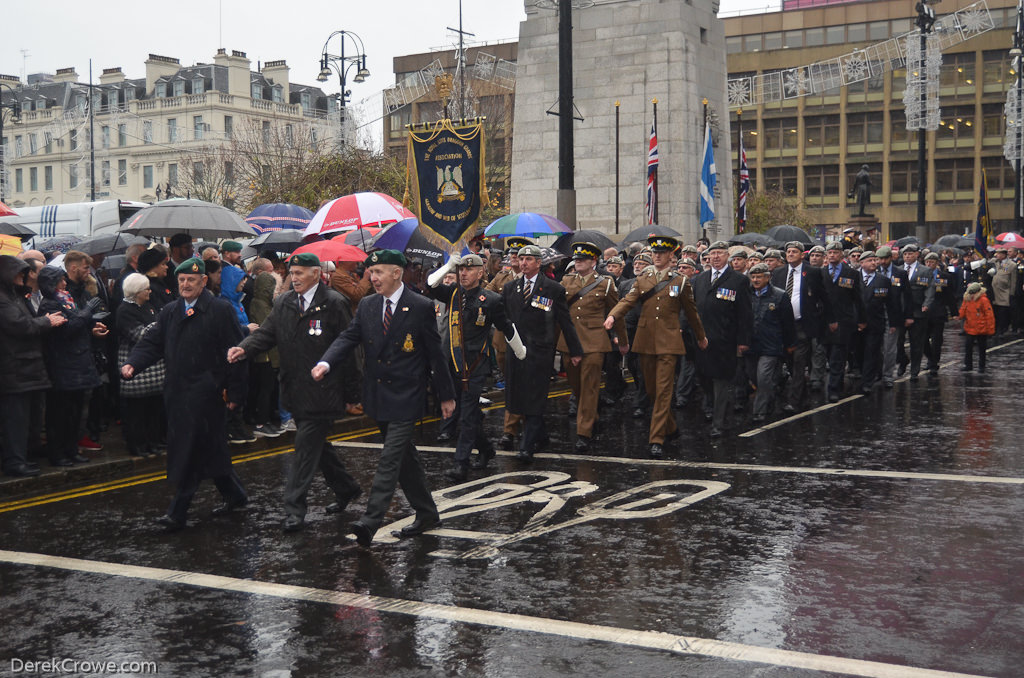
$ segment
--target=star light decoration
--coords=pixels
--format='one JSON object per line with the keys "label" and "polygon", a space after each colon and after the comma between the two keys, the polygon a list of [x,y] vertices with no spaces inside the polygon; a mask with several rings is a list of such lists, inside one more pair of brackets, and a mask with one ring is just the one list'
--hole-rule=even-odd
{"label": "star light decoration", "polygon": [[976,6],[972,6],[956,14],[960,29],[967,37],[995,28],[989,12]]}
{"label": "star light decoration", "polygon": [[783,78],[785,91],[787,98],[797,97],[809,93],[810,89],[810,80],[806,67],[800,67],[786,70]]}
{"label": "star light decoration", "polygon": [[741,106],[751,103],[751,82],[750,78],[739,78],[728,81],[728,91],[727,95],[730,106]]}
{"label": "star light decoration", "polygon": [[844,76],[847,83],[858,82],[867,79],[870,75],[870,68],[863,52],[854,52],[846,57],[842,64],[844,72]]}

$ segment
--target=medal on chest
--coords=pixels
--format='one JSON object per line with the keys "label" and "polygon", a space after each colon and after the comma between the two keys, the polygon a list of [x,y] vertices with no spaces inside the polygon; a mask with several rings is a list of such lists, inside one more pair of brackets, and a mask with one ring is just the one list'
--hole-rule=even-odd
{"label": "medal on chest", "polygon": [[311,319],[309,322],[309,327],[308,334],[311,336],[320,336],[322,333],[321,320],[317,319]]}
{"label": "medal on chest", "polygon": [[475,323],[476,326],[480,327],[484,326],[486,322],[486,318],[483,307],[478,308],[478,314]]}
{"label": "medal on chest", "polygon": [[407,333],[402,346],[402,352],[412,353],[415,349],[411,333]]}

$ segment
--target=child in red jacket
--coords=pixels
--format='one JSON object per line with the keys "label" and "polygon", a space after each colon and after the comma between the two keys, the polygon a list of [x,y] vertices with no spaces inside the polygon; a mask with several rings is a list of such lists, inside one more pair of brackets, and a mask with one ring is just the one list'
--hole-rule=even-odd
{"label": "child in red jacket", "polygon": [[966,337],[965,344],[965,361],[961,371],[972,371],[973,347],[977,344],[979,352],[979,372],[985,372],[985,366],[987,343],[987,338],[995,333],[995,320],[992,306],[981,283],[973,282],[968,287],[963,299],[959,314]]}

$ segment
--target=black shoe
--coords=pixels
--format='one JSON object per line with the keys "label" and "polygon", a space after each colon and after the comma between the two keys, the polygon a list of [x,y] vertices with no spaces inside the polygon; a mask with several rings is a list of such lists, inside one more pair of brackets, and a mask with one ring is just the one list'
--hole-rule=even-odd
{"label": "black shoe", "polygon": [[504,433],[501,437],[498,442],[498,449],[508,450],[513,449],[515,441],[513,435],[508,433]]}
{"label": "black shoe", "polygon": [[288,516],[282,526],[283,532],[292,533],[302,530],[304,526],[304,519],[298,516]]}
{"label": "black shoe", "polygon": [[633,419],[642,419],[646,417],[646,414],[643,408],[638,407],[633,410],[632,415]]}
{"label": "black shoe", "polygon": [[720,438],[723,434],[722,430],[721,430],[716,427],[712,427],[709,432],[709,436],[712,438]]}
{"label": "black shoe", "polygon": [[757,414],[753,415],[751,419],[753,423],[761,423],[765,421],[767,416],[763,415]]}
{"label": "black shoe", "polygon": [[520,450],[517,455],[517,459],[527,462],[531,462],[533,458],[533,453],[529,451],[525,450]]}
{"label": "black shoe", "polygon": [[215,516],[224,515],[247,505],[249,499],[226,501],[221,505],[213,509],[211,513]]}
{"label": "black shoe", "polygon": [[69,457],[69,460],[74,463],[79,464],[83,463],[87,463],[91,461],[91,459],[80,454],[77,453]]}
{"label": "black shoe", "polygon": [[978,368],[978,372],[980,373],[984,373],[986,372],[986,368],[983,366],[982,366]]}
{"label": "black shoe", "polygon": [[703,417],[705,422],[711,422],[713,419],[713,411],[709,410],[704,410],[703,413]]}
{"label": "black shoe", "polygon": [[786,403],[781,408],[782,412],[787,414],[791,414],[796,412],[796,408],[793,404]]}
{"label": "black shoe", "polygon": [[828,396],[828,402],[831,403],[837,403],[840,399],[839,395],[835,393],[830,393]]}
{"label": "black shoe", "polygon": [[969,365],[965,365],[961,367],[961,371],[964,372],[969,372],[973,371],[973,367]]}
{"label": "black shoe", "polygon": [[31,477],[38,476],[41,472],[38,466],[22,463],[4,470],[5,475],[13,477]]}
{"label": "black shoe", "polygon": [[610,395],[604,394],[599,397],[599,404],[605,406],[612,406],[618,403],[618,399]]}
{"label": "black shoe", "polygon": [[443,431],[438,434],[436,439],[438,443],[443,442],[448,442],[452,440],[453,436],[447,432]]}
{"label": "black shoe", "polygon": [[466,480],[468,475],[468,464],[456,462],[454,465],[445,472],[445,477],[451,480],[462,482]]}
{"label": "black shoe", "polygon": [[238,430],[228,432],[228,442],[231,444],[245,444],[257,441],[256,440],[256,436],[246,429],[240,427]]}
{"label": "black shoe", "polygon": [[441,522],[439,518],[436,517],[428,519],[421,519],[417,518],[412,524],[405,527],[400,530],[393,533],[393,535],[399,538],[407,538],[420,535],[430,530],[437,528],[441,526]]}
{"label": "black shoe", "polygon": [[892,389],[894,386],[894,382],[889,380],[884,380],[883,383],[883,387],[886,389]]}
{"label": "black shoe", "polygon": [[168,515],[164,515],[155,519],[156,524],[163,527],[165,532],[170,533],[180,531],[186,527],[186,523],[183,521],[179,521]]}
{"label": "black shoe", "polygon": [[656,459],[660,459],[664,457],[664,450],[662,444],[656,443],[651,443],[649,447],[649,457]]}
{"label": "black shoe", "polygon": [[582,435],[578,435],[574,445],[575,452],[586,452],[590,450],[590,446],[591,438]]}
{"label": "black shoe", "polygon": [[568,406],[567,412],[567,416],[572,417],[577,416],[578,410],[577,404],[573,403]]}
{"label": "black shoe", "polygon": [[898,367],[897,376],[901,377],[906,373],[907,367],[906,365],[901,365]]}
{"label": "black shoe", "polygon": [[479,470],[482,469],[486,469],[490,460],[494,458],[496,455],[494,448],[479,449],[477,455],[471,464],[471,468]]}
{"label": "black shoe", "polygon": [[364,547],[369,547],[373,538],[373,534],[367,526],[360,522],[356,521],[350,525],[350,529],[355,536],[358,544]]}
{"label": "black shoe", "polygon": [[328,505],[326,508],[326,514],[336,514],[345,511],[348,505],[362,494],[361,488],[357,487],[353,490],[344,496],[339,495],[337,501]]}
{"label": "black shoe", "polygon": [[60,458],[55,460],[53,459],[50,460],[50,465],[56,467],[69,467],[74,465],[70,459],[64,458]]}
{"label": "black shoe", "polygon": [[686,407],[687,401],[680,399],[673,399],[672,403],[672,407],[676,409],[682,409]]}

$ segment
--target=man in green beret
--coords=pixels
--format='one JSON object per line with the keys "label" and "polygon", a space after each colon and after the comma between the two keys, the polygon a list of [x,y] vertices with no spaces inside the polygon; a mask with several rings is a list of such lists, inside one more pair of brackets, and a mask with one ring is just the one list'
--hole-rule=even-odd
{"label": "man in green beret", "polygon": [[176,491],[167,513],[156,520],[169,532],[186,527],[188,508],[203,478],[212,478],[225,503],[220,510],[224,511],[245,505],[249,499],[232,466],[227,444],[226,422],[228,410],[240,408],[246,396],[246,371],[228,363],[227,350],[242,340],[242,332],[229,303],[206,290],[206,266],[202,260],[194,257],[181,262],[175,269],[180,297],[162,308],[157,321],[135,346],[121,370],[122,377],[128,380],[163,358],[165,362],[165,406],[168,423],[167,450],[167,476]]}
{"label": "man in green beret", "polygon": [[308,367],[316,363],[343,329],[343,308],[348,304],[341,295],[328,286],[320,284],[322,269],[318,257],[310,252],[290,256],[288,262],[291,290],[280,295],[262,324],[249,337],[228,351],[227,360],[232,363],[263,353],[276,346],[280,348],[280,369],[281,403],[293,416],[296,426],[294,459],[288,470],[284,495],[285,521],[282,526],[285,533],[302,530],[307,509],[307,495],[318,467],[337,499],[325,509],[329,513],[340,513],[363,491],[347,471],[337,451],[326,440],[334,420],[343,416],[345,406],[341,384],[343,370],[334,371],[321,381],[314,381]]}

